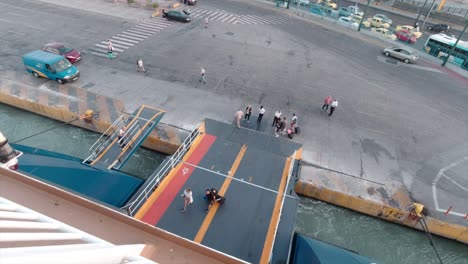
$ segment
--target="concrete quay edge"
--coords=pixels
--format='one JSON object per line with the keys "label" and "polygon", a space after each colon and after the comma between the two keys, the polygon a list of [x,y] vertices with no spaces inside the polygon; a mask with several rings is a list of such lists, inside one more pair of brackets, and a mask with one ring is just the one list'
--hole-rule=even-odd
{"label": "concrete quay edge", "polygon": [[[66,85],[59,85],[54,83],[51,87],[35,87],[21,84],[14,82],[4,82],[0,87],[0,102],[24,110],[75,126],[99,133],[105,133],[106,131],[118,117],[125,113],[125,107],[123,102],[119,100],[94,93],[82,88]],[[156,128],[142,144],[146,148],[167,154],[173,154],[180,146],[189,133],[188,131],[166,124],[158,124]],[[87,110],[91,110],[95,113],[91,122],[87,122],[83,117]]]}
{"label": "concrete quay edge", "polygon": [[[301,177],[296,183],[295,188],[295,192],[300,195],[332,204],[387,221],[413,228],[423,231],[416,217],[410,214],[408,207],[412,202],[408,192],[405,187],[398,183],[388,183],[384,184],[351,177],[334,172],[306,165],[301,167]],[[427,217],[426,220],[429,231],[433,234],[437,235],[463,243],[468,244],[468,227],[444,221],[431,217]]]}

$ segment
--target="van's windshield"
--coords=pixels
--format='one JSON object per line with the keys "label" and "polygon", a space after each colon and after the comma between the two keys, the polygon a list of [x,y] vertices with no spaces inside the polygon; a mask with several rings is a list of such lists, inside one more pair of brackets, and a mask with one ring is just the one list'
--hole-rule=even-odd
{"label": "van's windshield", "polygon": [[71,67],[73,65],[65,58],[53,64],[52,67],[57,72],[61,72]]}

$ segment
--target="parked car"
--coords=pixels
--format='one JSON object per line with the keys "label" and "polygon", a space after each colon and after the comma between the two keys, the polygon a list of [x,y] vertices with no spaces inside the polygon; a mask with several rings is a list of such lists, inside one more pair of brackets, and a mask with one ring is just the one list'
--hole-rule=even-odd
{"label": "parked car", "polygon": [[431,32],[437,33],[449,31],[450,30],[450,26],[445,24],[438,24],[434,25],[430,25],[426,28]]}
{"label": "parked car", "polygon": [[79,51],[66,45],[62,43],[56,42],[52,42],[54,43],[49,43],[43,46],[42,50],[51,53],[63,56],[64,57],[71,63],[75,63],[81,60],[81,55]]}
{"label": "parked car", "polygon": [[400,47],[388,47],[390,48],[385,48],[383,52],[385,56],[389,57],[390,56],[401,60],[405,62],[406,63],[414,63],[418,58],[418,56],[412,51],[408,49]]}
{"label": "parked car", "polygon": [[357,5],[355,6],[350,6],[347,8],[348,12],[352,14],[353,15],[361,16],[361,18],[364,14],[364,12],[360,10],[357,6]]}
{"label": "parked car", "polygon": [[395,37],[396,35],[397,39],[411,44],[415,44],[417,40],[417,39],[410,31],[404,30],[400,30],[395,32]]}
{"label": "parked car", "polygon": [[373,16],[376,18],[378,18],[383,19],[381,20],[385,23],[391,24],[390,25],[392,24],[392,20],[385,15],[383,14],[377,14]]}
{"label": "parked car", "polygon": [[322,6],[333,9],[336,9],[337,8],[337,4],[333,2],[330,0],[319,0],[316,2]]}
{"label": "parked car", "polygon": [[182,22],[190,22],[191,20],[190,16],[183,12],[182,11],[174,10],[167,11],[163,10],[161,15],[169,20],[174,20]]}
{"label": "parked car", "polygon": [[390,26],[390,24],[383,22],[384,21],[380,18],[372,17],[374,18],[369,18],[368,21],[370,22],[371,26],[381,28],[379,27],[387,28],[387,30]]}
{"label": "parked car", "polygon": [[[305,6],[310,6],[310,1],[308,0],[299,0],[299,4]],[[296,4],[297,6],[298,1],[296,0],[294,0],[293,3],[294,4]]]}
{"label": "parked car", "polygon": [[395,32],[398,31],[403,30],[411,32],[416,38],[420,38],[422,35],[422,33],[417,30],[417,29],[412,26],[406,25],[400,25],[395,28]]}
{"label": "parked car", "polygon": [[324,11],[323,7],[317,6],[316,5],[312,5],[309,10],[311,13],[323,16],[325,15],[325,11]]}
{"label": "parked car", "polygon": [[370,28],[371,26],[370,22],[366,20],[362,21],[363,20],[362,16],[354,15],[353,16],[352,14],[351,19],[358,24],[362,22],[362,26],[366,28]]}
{"label": "parked car", "polygon": [[348,9],[344,7],[340,7],[338,10],[338,14],[341,18],[341,16],[348,17],[352,15],[348,10]]}
{"label": "parked car", "polygon": [[371,31],[372,32],[378,35],[392,40],[396,40],[397,38],[395,34],[391,33],[392,32],[388,29],[384,28],[372,28]]}
{"label": "parked car", "polygon": [[359,24],[355,22],[349,17],[340,17],[337,22],[339,24],[344,26],[349,27],[356,29],[359,27]]}

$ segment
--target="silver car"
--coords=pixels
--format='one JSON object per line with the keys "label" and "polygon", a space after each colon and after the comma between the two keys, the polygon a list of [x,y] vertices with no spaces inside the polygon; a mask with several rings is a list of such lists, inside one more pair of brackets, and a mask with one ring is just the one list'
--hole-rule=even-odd
{"label": "silver car", "polygon": [[401,60],[405,62],[406,63],[414,63],[418,58],[418,56],[412,51],[406,48],[398,47],[388,47],[390,48],[385,48],[383,52],[385,56],[389,57],[390,56]]}

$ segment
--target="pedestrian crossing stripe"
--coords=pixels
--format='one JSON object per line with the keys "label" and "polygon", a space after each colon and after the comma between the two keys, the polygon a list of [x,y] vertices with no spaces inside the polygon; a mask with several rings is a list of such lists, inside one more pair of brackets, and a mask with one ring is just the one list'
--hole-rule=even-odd
{"label": "pedestrian crossing stripe", "polygon": [[[173,22],[168,21],[165,19],[157,17],[144,20],[143,22],[135,26],[113,36],[109,38],[113,45],[113,54],[115,55],[119,54],[117,52],[121,53],[128,49],[132,47],[156,33],[157,33],[173,24]],[[101,57],[108,58],[107,51],[108,53],[107,41],[102,41],[94,45],[93,47],[89,48],[90,54]]]}

